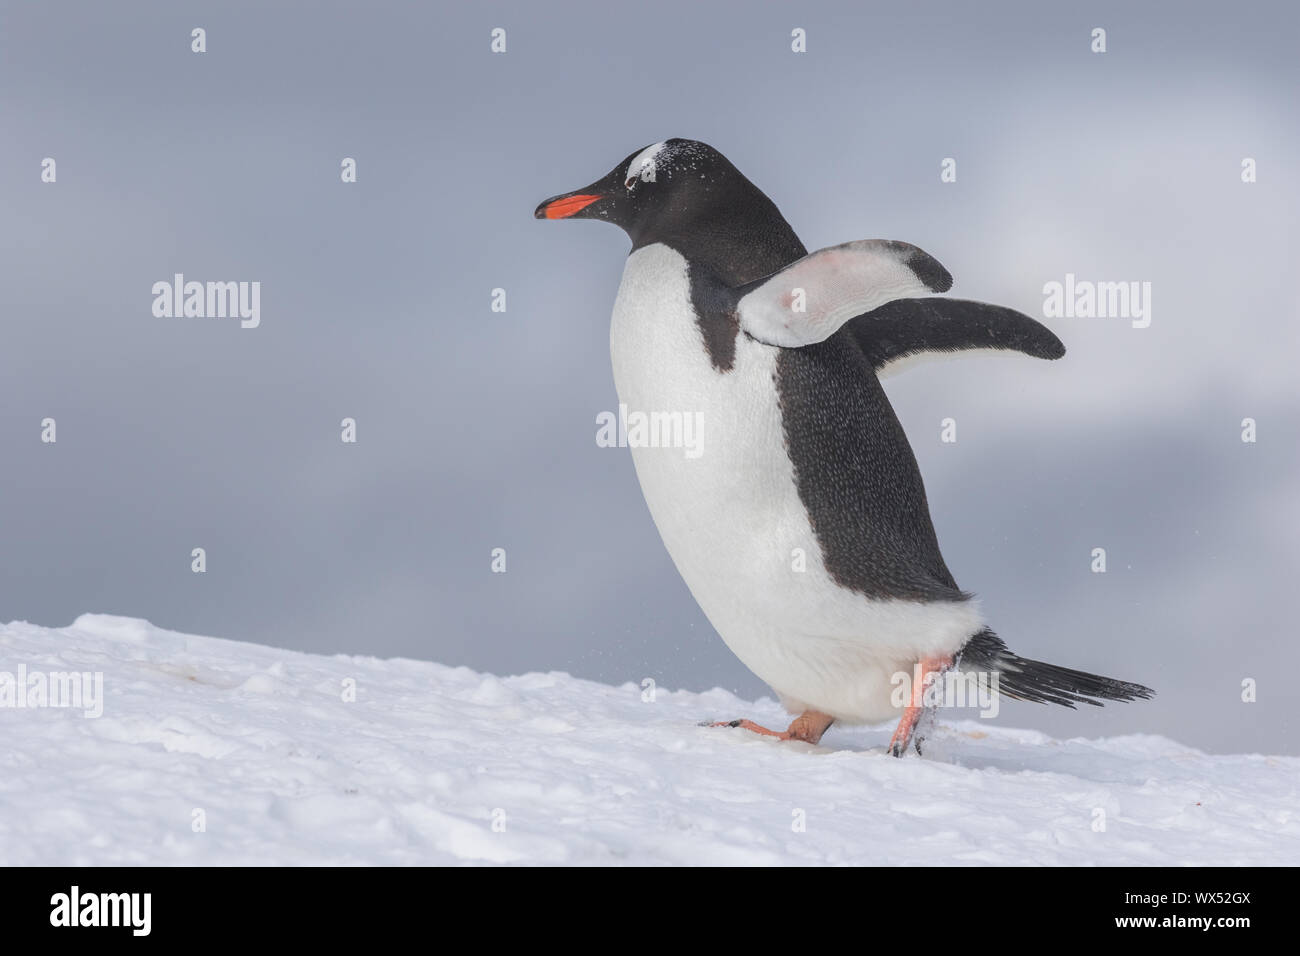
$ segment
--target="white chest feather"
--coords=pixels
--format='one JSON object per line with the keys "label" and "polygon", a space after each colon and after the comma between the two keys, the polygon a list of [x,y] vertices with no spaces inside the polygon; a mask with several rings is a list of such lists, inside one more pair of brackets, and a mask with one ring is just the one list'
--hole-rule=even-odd
{"label": "white chest feather", "polygon": [[628,259],[611,320],[611,352],[616,389],[630,420],[638,414],[661,423],[688,422],[696,429],[690,449],[672,441],[673,427],[651,429],[629,443],[643,494],[670,556],[708,618],[738,658],[777,691],[790,708],[811,707],[848,721],[884,720],[897,715],[889,701],[890,676],[926,654],[954,652],[980,627],[974,606],[869,599],[834,583],[827,571],[795,484],[793,466],[785,449],[775,378],[778,349],[739,335],[732,368],[724,373],[713,366],[692,307],[686,260],[664,245],[639,248]]}

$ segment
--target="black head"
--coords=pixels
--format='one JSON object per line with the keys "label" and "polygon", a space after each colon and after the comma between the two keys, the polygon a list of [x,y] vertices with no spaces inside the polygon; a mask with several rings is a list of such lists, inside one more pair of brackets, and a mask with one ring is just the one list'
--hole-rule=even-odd
{"label": "black head", "polygon": [[619,225],[630,237],[634,249],[659,241],[675,247],[689,259],[704,261],[730,282],[745,281],[768,273],[804,255],[804,249],[773,203],[719,152],[705,143],[683,139],[670,139],[633,152],[604,177],[583,188],[555,196],[541,203],[534,212],[537,219],[596,219]]}

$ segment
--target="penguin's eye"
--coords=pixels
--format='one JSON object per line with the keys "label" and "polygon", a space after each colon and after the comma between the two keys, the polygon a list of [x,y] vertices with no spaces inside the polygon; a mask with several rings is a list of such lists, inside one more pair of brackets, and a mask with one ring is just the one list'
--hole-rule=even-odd
{"label": "penguin's eye", "polygon": [[652,183],[656,181],[656,170],[653,162],[647,161],[638,172],[630,172],[625,182],[626,189],[630,190],[639,182],[647,182]]}
{"label": "penguin's eye", "polygon": [[658,143],[641,151],[630,163],[625,176],[625,187],[630,190],[635,186],[638,180],[645,182],[654,182],[656,178],[656,156],[664,148],[664,143]]}

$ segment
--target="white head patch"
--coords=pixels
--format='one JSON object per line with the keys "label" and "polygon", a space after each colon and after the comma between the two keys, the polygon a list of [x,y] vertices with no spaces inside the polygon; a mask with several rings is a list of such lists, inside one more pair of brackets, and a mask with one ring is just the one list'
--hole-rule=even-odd
{"label": "white head patch", "polygon": [[655,182],[655,157],[665,147],[665,142],[661,142],[646,148],[634,157],[629,165],[625,178],[625,185],[630,189],[637,179],[649,182]]}

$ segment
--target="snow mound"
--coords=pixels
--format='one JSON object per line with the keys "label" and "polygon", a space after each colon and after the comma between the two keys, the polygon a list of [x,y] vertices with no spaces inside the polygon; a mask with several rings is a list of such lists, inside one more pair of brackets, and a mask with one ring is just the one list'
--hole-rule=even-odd
{"label": "snow mound", "polygon": [[787,718],[773,701],[745,702],[724,691],[644,693],[639,685],[608,686],[552,672],[504,678],[413,660],[318,656],[164,630],[141,620],[86,614],[64,629],[0,624],[0,672],[54,685],[62,672],[103,674],[102,716],[84,716],[90,707],[21,706],[0,694],[5,744],[0,761],[0,865],[168,864],[445,864],[468,863],[617,864],[1294,864],[1300,861],[1300,757],[1208,756],[1158,736],[1058,740],[977,720],[940,724],[925,758],[893,759],[882,752],[889,730],[831,730],[820,748],[765,739],[743,731],[696,726],[700,720],[746,716],[778,726]]}

